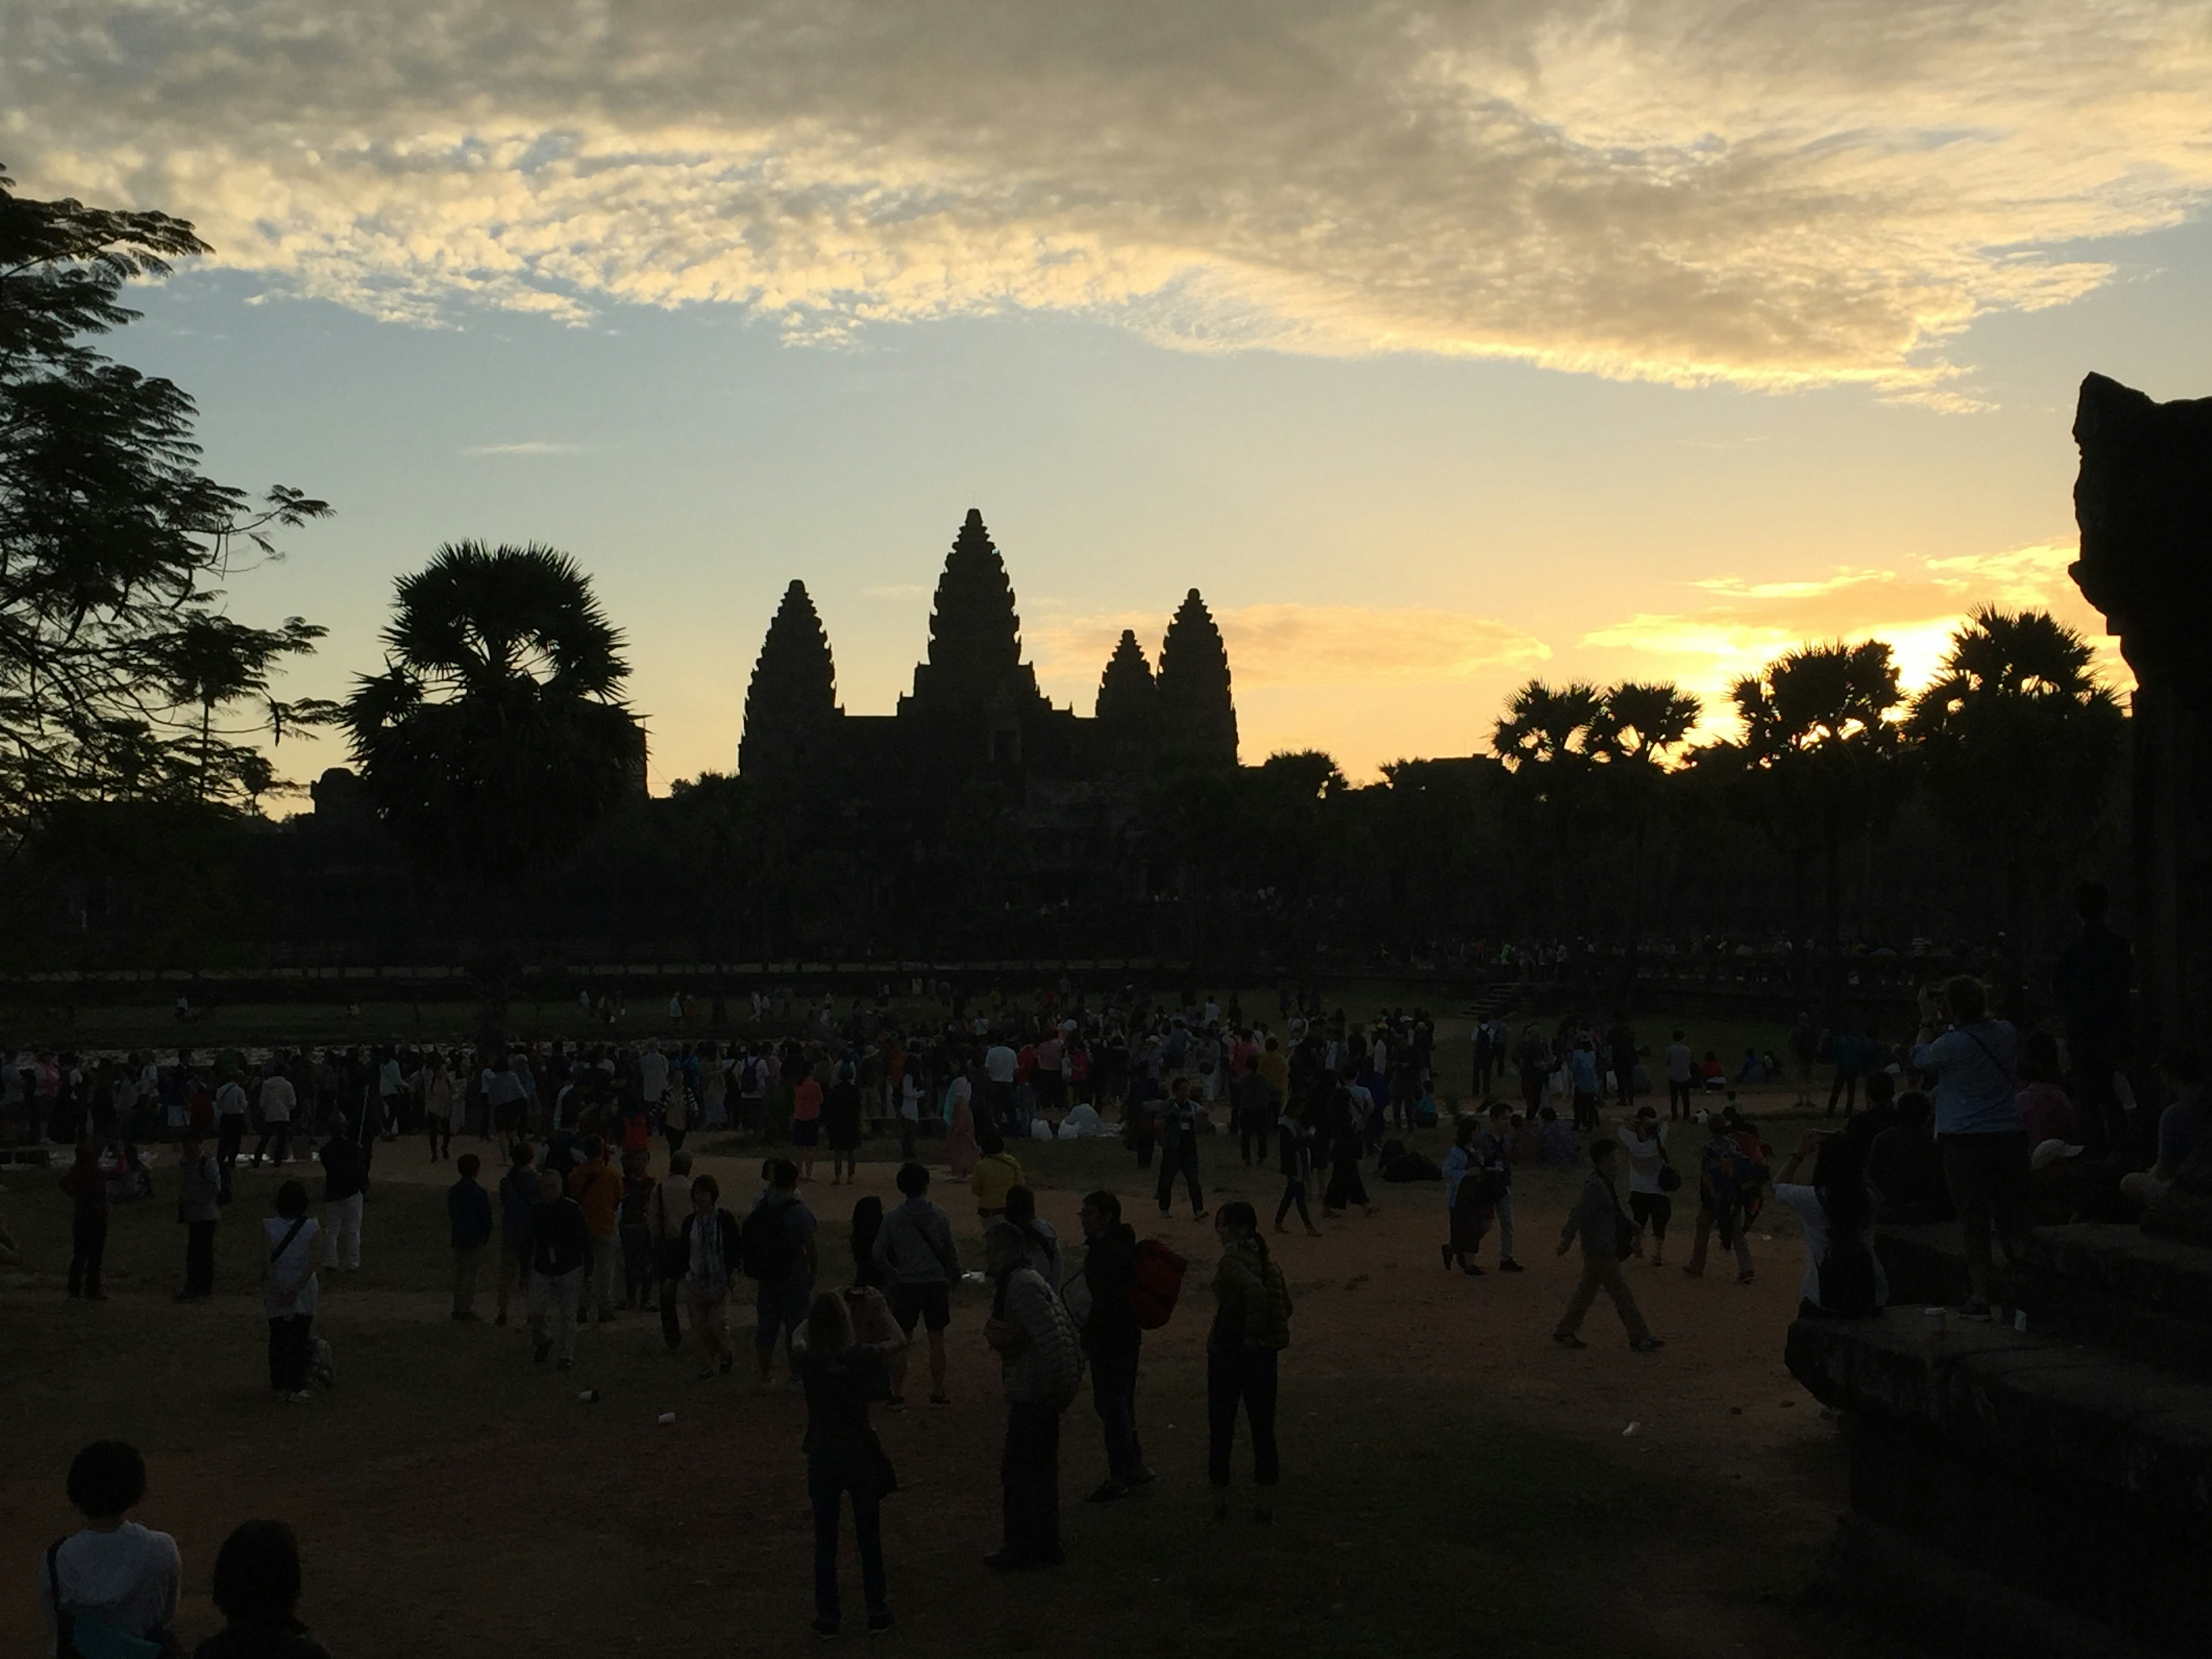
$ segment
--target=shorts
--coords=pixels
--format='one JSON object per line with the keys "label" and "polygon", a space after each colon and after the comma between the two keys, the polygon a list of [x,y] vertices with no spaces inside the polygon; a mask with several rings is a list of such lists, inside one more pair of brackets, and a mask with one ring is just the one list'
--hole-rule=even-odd
{"label": "shorts", "polygon": [[920,1284],[894,1284],[890,1289],[889,1299],[890,1310],[902,1333],[911,1336],[918,1320],[932,1333],[946,1329],[950,1321],[949,1287],[943,1282]]}
{"label": "shorts", "polygon": [[1629,1195],[1632,1218],[1639,1228],[1649,1230],[1656,1235],[1663,1235],[1671,1216],[1672,1195],[1632,1191]]}
{"label": "shorts", "polygon": [[790,1124],[791,1143],[794,1146],[811,1148],[818,1144],[820,1133],[819,1119],[793,1120]]}

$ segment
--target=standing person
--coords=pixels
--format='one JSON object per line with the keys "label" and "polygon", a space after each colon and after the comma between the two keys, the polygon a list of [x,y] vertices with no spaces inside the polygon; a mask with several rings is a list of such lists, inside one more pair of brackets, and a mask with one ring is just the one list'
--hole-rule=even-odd
{"label": "standing person", "polygon": [[[896,1182],[904,1200],[885,1215],[872,1250],[873,1263],[886,1280],[889,1311],[909,1340],[918,1322],[927,1331],[932,1404],[950,1404],[945,1387],[945,1331],[950,1323],[950,1288],[959,1280],[961,1267],[946,1212],[928,1198],[929,1176],[926,1167],[911,1161],[900,1168]],[[902,1407],[907,1358],[903,1349],[891,1358],[889,1402],[896,1409]]]}
{"label": "standing person", "polygon": [[948,1173],[956,1180],[965,1180],[972,1174],[980,1156],[980,1146],[975,1122],[972,1102],[972,1085],[960,1061],[954,1060],[952,1074],[946,1086],[945,1112],[947,1124],[945,1152]]}
{"label": "standing person", "polygon": [[1664,1238],[1671,1214],[1672,1200],[1664,1179],[1669,1166],[1665,1145],[1668,1126],[1658,1122],[1654,1108],[1638,1108],[1633,1119],[1624,1128],[1621,1145],[1629,1162],[1630,1213],[1637,1227],[1651,1237],[1650,1261],[1655,1268],[1662,1266]]}
{"label": "standing person", "polygon": [[1007,1150],[997,1129],[987,1125],[981,1133],[981,1153],[969,1177],[970,1189],[976,1198],[978,1219],[986,1224],[1003,1214],[1007,1193],[1024,1182],[1024,1173],[1018,1160]]}
{"label": "standing person", "polygon": [[775,1346],[781,1339],[788,1356],[795,1332],[810,1309],[818,1261],[816,1241],[817,1219],[798,1194],[799,1170],[792,1160],[775,1159],[767,1167],[769,1187],[756,1201],[741,1230],[744,1272],[757,1281],[755,1347],[762,1390],[771,1386]]}
{"label": "standing person", "polygon": [[147,1485],[145,1462],[135,1448],[121,1441],[102,1440],[84,1446],[72,1459],[65,1487],[70,1502],[85,1516],[85,1527],[52,1545],[45,1551],[39,1574],[42,1607],[56,1651],[116,1650],[125,1642],[140,1642],[154,1650],[167,1650],[168,1628],[179,1609],[181,1558],[173,1536],[129,1520],[130,1512],[144,1499]]}
{"label": "standing person", "polygon": [[260,1085],[258,1103],[263,1127],[252,1162],[258,1169],[273,1147],[276,1156],[271,1161],[280,1166],[291,1161],[291,1129],[293,1115],[298,1103],[296,1091],[284,1071],[282,1055],[272,1059]]}
{"label": "standing person", "polygon": [[425,1133],[428,1145],[429,1161],[435,1162],[449,1157],[454,1111],[457,1104],[457,1085],[444,1054],[433,1049],[418,1074]]}
{"label": "standing person", "polygon": [[1586,1034],[1577,1036],[1567,1055],[1567,1068],[1572,1099],[1573,1127],[1577,1131],[1595,1131],[1599,1127],[1601,1081],[1594,1040]]}
{"label": "standing person", "polygon": [[477,1318],[474,1307],[485,1252],[492,1236],[494,1222],[491,1198],[477,1179],[482,1162],[476,1153],[463,1154],[457,1164],[458,1178],[447,1194],[450,1240],[454,1259],[454,1286],[451,1318],[460,1322]]}
{"label": "standing person", "polygon": [[1514,1158],[1512,1115],[1510,1107],[1503,1102],[1492,1104],[1486,1125],[1477,1135],[1470,1149],[1472,1164],[1489,1195],[1498,1233],[1498,1271],[1515,1274],[1523,1271],[1515,1254],[1516,1238],[1511,1182]]}
{"label": "standing person", "polygon": [[815,1152],[821,1137],[821,1119],[823,1095],[820,1084],[815,1079],[812,1065],[802,1060],[793,1088],[790,1133],[800,1181],[811,1181]]}
{"label": "standing person", "polygon": [[1214,1516],[1225,1520],[1230,1508],[1231,1464],[1239,1404],[1243,1407],[1252,1437],[1258,1498],[1253,1519],[1264,1525],[1273,1520],[1273,1492],[1279,1476],[1275,1425],[1280,1352],[1288,1343],[1292,1304],[1285,1278],[1259,1235],[1256,1213],[1249,1201],[1235,1200],[1221,1206],[1215,1229],[1223,1248],[1213,1285],[1217,1307],[1207,1341],[1208,1479],[1215,1492]]}
{"label": "standing person", "polygon": [[584,1280],[592,1244],[581,1207],[568,1194],[561,1176],[549,1170],[539,1176],[538,1200],[532,1210],[527,1238],[527,1287],[534,1362],[542,1365],[558,1346],[558,1368],[565,1372],[571,1368]]}
{"label": "standing person", "polygon": [[100,1166],[101,1147],[97,1141],[88,1139],[78,1144],[71,1167],[59,1178],[58,1187],[72,1201],[71,1254],[68,1278],[69,1298],[102,1302],[107,1298],[101,1287],[101,1273],[109,1225],[110,1205],[106,1176]]}
{"label": "standing person", "polygon": [[1678,1030],[1674,1032],[1672,1042],[1664,1054],[1663,1060],[1668,1087],[1668,1116],[1670,1122],[1678,1116],[1685,1120],[1692,1118],[1695,1071],[1693,1053],[1686,1044],[1684,1031]]}
{"label": "standing person", "polygon": [[1819,1036],[1809,1012],[1801,1012],[1788,1035],[1788,1044],[1791,1055],[1797,1091],[1795,1105],[1800,1109],[1809,1108],[1819,1048]]}
{"label": "standing person", "polygon": [[1060,1565],[1065,1559],[1059,1541],[1058,1451],[1060,1416],[1079,1385],[1082,1361],[1074,1323],[1039,1266],[1046,1254],[1043,1241],[1033,1231],[1002,1219],[991,1224],[985,1233],[986,1268],[995,1285],[993,1312],[985,1327],[986,1340],[1000,1358],[1009,1421],[1001,1462],[1004,1537],[1000,1548],[985,1557],[985,1565],[997,1571],[1021,1570]]}
{"label": "standing person", "polygon": [[249,1121],[250,1103],[244,1088],[235,1075],[226,1074],[216,1092],[214,1104],[217,1133],[217,1157],[222,1179],[222,1201],[228,1202],[231,1195],[233,1170],[240,1156]]}
{"label": "standing person", "polygon": [[1355,1203],[1370,1216],[1377,1212],[1365,1188],[1361,1164],[1364,1155],[1364,1129],[1354,1108],[1352,1091],[1340,1085],[1330,1104],[1327,1126],[1331,1139],[1330,1177],[1324,1194],[1323,1212],[1325,1219],[1341,1216]]}
{"label": "standing person", "polygon": [[568,1176],[568,1193],[577,1202],[586,1222],[590,1242],[590,1259],[580,1317],[587,1323],[595,1304],[599,1324],[611,1322],[621,1302],[622,1270],[618,1230],[619,1208],[623,1194],[623,1177],[611,1165],[605,1144],[597,1136],[587,1136],[579,1146],[585,1161]]}
{"label": "standing person", "polygon": [[272,1390],[277,1398],[298,1403],[308,1401],[307,1383],[312,1346],[312,1323],[319,1299],[316,1268],[318,1224],[309,1218],[307,1187],[298,1181],[287,1181],[278,1188],[275,1201],[276,1216],[264,1219],[264,1303],[269,1329],[268,1362]]}
{"label": "standing person", "polygon": [[1591,1170],[1578,1202],[1569,1213],[1557,1253],[1565,1257],[1580,1238],[1583,1255],[1582,1276],[1553,1335],[1556,1344],[1574,1349],[1588,1346],[1577,1332],[1600,1289],[1607,1291],[1621,1319],[1634,1352],[1650,1352],[1663,1345],[1650,1333],[1620,1272],[1620,1261],[1629,1254],[1640,1254],[1642,1247],[1632,1222],[1621,1212],[1615,1186],[1620,1151],[1612,1140],[1600,1139],[1590,1147]]}
{"label": "standing person", "polygon": [[1172,1215],[1172,1197],[1176,1177],[1181,1175],[1187,1190],[1194,1221],[1206,1217],[1200,1178],[1198,1134],[1199,1105],[1190,1098],[1188,1078],[1176,1076],[1159,1113],[1161,1162],[1155,1194],[1163,1219]]}
{"label": "standing person", "polygon": [[215,1242],[221,1215],[221,1172],[216,1159],[209,1154],[198,1130],[185,1128],[180,1147],[179,1220],[187,1227],[185,1282],[176,1299],[184,1303],[209,1299],[213,1292]]}
{"label": "standing person", "polygon": [[835,1080],[823,1100],[822,1112],[823,1136],[832,1155],[834,1185],[857,1180],[857,1152],[861,1141],[863,1100],[852,1064],[842,1061],[836,1068]]}
{"label": "standing person", "polygon": [[1095,1503],[1115,1501],[1156,1478],[1145,1462],[1135,1420],[1134,1401],[1143,1333],[1134,1310],[1138,1245],[1133,1228],[1123,1221],[1119,1197],[1103,1190],[1089,1194],[1082,1201],[1079,1217],[1087,1246],[1080,1275],[1089,1300],[1080,1328],[1083,1344],[1090,1363],[1095,1408],[1101,1421],[1108,1466],[1107,1479],[1085,1501]]}
{"label": "standing person", "polygon": [[[890,1371],[906,1342],[857,1342],[847,1297],[824,1291],[814,1298],[793,1354],[793,1366],[805,1393],[808,1417],[802,1449],[807,1459],[807,1486],[814,1527],[815,1633],[826,1639],[837,1634],[841,1617],[836,1555],[841,1511],[846,1495],[851,1495],[868,1632],[878,1635],[892,1629],[880,1540],[879,1504],[890,1488],[890,1466],[868,1419],[868,1405],[890,1389]],[[884,1314],[881,1293],[866,1288],[847,1294]]]}
{"label": "standing person", "polygon": [[1313,1127],[1291,1109],[1286,1101],[1274,1127],[1279,1168],[1285,1182],[1273,1223],[1276,1232],[1285,1232],[1285,1219],[1294,1204],[1309,1237],[1320,1237],[1321,1230],[1314,1224],[1307,1202],[1312,1176]]}
{"label": "standing person", "polygon": [[1829,1042],[1833,1075],[1826,1114],[1833,1117],[1839,1097],[1843,1103],[1844,1116],[1848,1119],[1856,1109],[1858,1081],[1864,1066],[1862,1047],[1848,1024],[1837,1027]]}
{"label": "standing person", "polygon": [[498,1190],[501,1225],[501,1255],[495,1324],[503,1328],[507,1324],[510,1300],[519,1295],[526,1301],[530,1267],[529,1237],[532,1213],[538,1200],[540,1180],[535,1164],[535,1151],[527,1140],[518,1139],[510,1150],[510,1169],[502,1176]]}
{"label": "standing person", "polygon": [[345,1116],[338,1115],[332,1119],[332,1132],[319,1148],[318,1159],[325,1171],[321,1234],[325,1267],[356,1271],[360,1265],[362,1224],[367,1182],[366,1158],[362,1147],[348,1135]]}
{"label": "standing person", "polygon": [[1485,1176],[1475,1158],[1474,1146],[1480,1130],[1479,1119],[1463,1117],[1455,1127],[1454,1143],[1441,1165],[1449,1237],[1442,1247],[1443,1263],[1448,1271],[1456,1264],[1467,1276],[1480,1276],[1484,1271],[1474,1259],[1488,1224],[1491,1209],[1486,1202]]}
{"label": "standing person", "polygon": [[[623,1160],[623,1194],[618,1212],[618,1234],[623,1265],[623,1304],[626,1310],[655,1311],[659,1274],[649,1215],[653,1195],[661,1185],[648,1174],[649,1152],[641,1150],[624,1153]],[[682,1085],[681,1071],[672,1074],[670,1100]]]}
{"label": "standing person", "polygon": [[[1878,1315],[1889,1298],[1887,1276],[1872,1247],[1873,1203],[1863,1176],[1862,1155],[1856,1139],[1808,1131],[1779,1173],[1774,1196],[1798,1214],[1804,1228],[1808,1257],[1798,1316],[1865,1317]],[[1808,1156],[1814,1161],[1811,1184],[1796,1184],[1799,1170]]]}
{"label": "standing person", "polygon": [[2114,1077],[2131,1048],[2130,991],[2134,967],[2130,943],[2106,923],[2111,896],[2103,883],[2087,880],[2077,888],[2074,905],[2082,924],[2080,934],[2060,955],[2052,975],[2052,987],[2066,1019],[2067,1048],[2081,1109],[2081,1133],[2089,1157],[2100,1161],[2129,1146],[2129,1127],[2114,1085]]}
{"label": "standing person", "polygon": [[1733,1248],[1738,1265],[1738,1284],[1750,1283],[1753,1276],[1753,1259],[1748,1246],[1748,1207],[1762,1180],[1755,1163],[1737,1140],[1724,1114],[1717,1111],[1708,1115],[1709,1138],[1699,1159],[1699,1207],[1692,1257],[1683,1271],[1692,1278],[1703,1276],[1709,1240],[1717,1229],[1723,1249]]}
{"label": "standing person", "polygon": [[2011,1023],[1988,1017],[1983,985],[1962,975],[1947,981],[1942,999],[1951,1023],[1939,1036],[1931,1020],[1923,1024],[1911,1056],[1914,1070],[1933,1077],[1936,1134],[1951,1198],[1963,1231],[1971,1290],[1960,1314],[1969,1320],[1990,1318],[1993,1274],[1992,1229],[2006,1246],[2008,1260],[2024,1229],[2030,1151],[2017,1096],[2016,1035]]}
{"label": "standing person", "polygon": [[308,1635],[296,1616],[302,1577],[296,1537],[289,1525],[271,1519],[242,1522],[225,1540],[216,1557],[212,1598],[227,1620],[226,1629],[198,1645],[193,1659],[331,1659],[327,1650]]}
{"label": "standing person", "polygon": [[727,1340],[726,1316],[732,1271],[742,1260],[742,1237],[736,1218],[719,1206],[719,1184],[713,1176],[702,1173],[691,1181],[690,1189],[691,1212],[685,1219],[679,1238],[685,1259],[684,1289],[701,1351],[701,1380],[732,1370],[736,1358]]}
{"label": "standing person", "polygon": [[692,1212],[688,1200],[693,1162],[690,1153],[679,1151],[671,1156],[668,1177],[655,1185],[646,1202],[646,1224],[652,1253],[664,1342],[672,1354],[680,1352],[683,1341],[681,1317],[682,1287],[690,1272],[689,1251],[684,1234]]}

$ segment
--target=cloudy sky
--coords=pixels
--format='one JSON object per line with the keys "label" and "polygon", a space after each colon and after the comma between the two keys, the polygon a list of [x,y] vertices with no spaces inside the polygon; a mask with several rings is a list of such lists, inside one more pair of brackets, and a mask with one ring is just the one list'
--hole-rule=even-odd
{"label": "cloudy sky", "polygon": [[114,349],[198,395],[211,471],[230,482],[299,483],[339,509],[238,593],[248,613],[307,612],[332,630],[295,690],[334,691],[371,666],[392,578],[459,536],[552,541],[583,558],[634,642],[635,701],[653,727],[656,781],[732,763],[750,659],[782,585],[804,578],[829,622],[847,708],[886,711],[909,682],[941,554],[969,505],[981,506],[1013,571],[1030,651],[1049,691],[1085,711],[1121,627],[1153,644],[1185,588],[1203,590],[1229,637],[1246,753],[1322,745],[1358,774],[1401,755],[1468,753],[1521,678],[1670,677],[1705,693],[1804,636],[1884,635],[1924,674],[1952,618],[1975,600],[2051,604],[2093,625],[2069,585],[2073,387],[2094,367],[2165,398],[2212,394],[2212,5],[2089,0],[1370,3],[1346,0],[0,0],[0,158],[25,193],[163,208],[196,222],[216,254],[141,301],[148,317]]}

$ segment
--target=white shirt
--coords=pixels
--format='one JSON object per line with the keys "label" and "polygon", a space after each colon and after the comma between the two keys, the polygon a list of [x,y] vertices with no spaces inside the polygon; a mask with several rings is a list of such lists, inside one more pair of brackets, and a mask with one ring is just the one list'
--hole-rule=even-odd
{"label": "white shirt", "polygon": [[[147,1637],[171,1624],[178,1612],[181,1570],[180,1554],[173,1536],[128,1521],[112,1532],[84,1528],[60,1543],[54,1567],[64,1604],[74,1613],[96,1619],[132,1636]],[[46,1551],[38,1552],[37,1566],[40,1599],[46,1613],[50,1632],[55,1628],[53,1607],[48,1583]]]}
{"label": "white shirt", "polygon": [[287,1302],[279,1298],[278,1285],[289,1283],[314,1261],[314,1247],[320,1233],[319,1222],[306,1218],[281,1255],[274,1254],[295,1224],[281,1217],[264,1218],[262,1254],[268,1265],[264,1287],[264,1316],[270,1319],[289,1315],[313,1315],[319,1302],[319,1277],[310,1271],[298,1294]]}
{"label": "white shirt", "polygon": [[248,1103],[243,1088],[234,1079],[227,1081],[218,1090],[214,1103],[218,1116],[243,1115],[248,1111]]}
{"label": "white shirt", "polygon": [[989,1079],[997,1084],[1010,1084],[1013,1081],[1018,1066],[1018,1057],[1015,1050],[1003,1044],[996,1044],[988,1051],[985,1060],[986,1072]]}
{"label": "white shirt", "polygon": [[1671,1045],[1664,1053],[1666,1073],[1670,1083],[1689,1083],[1692,1075],[1692,1056],[1691,1049],[1684,1043],[1677,1042]]}
{"label": "white shirt", "polygon": [[641,1097],[646,1103],[657,1103],[665,1092],[669,1073],[669,1062],[666,1056],[656,1050],[649,1050],[640,1060]]}
{"label": "white shirt", "polygon": [[296,1102],[296,1093],[291,1083],[282,1075],[272,1074],[264,1080],[259,1095],[259,1108],[264,1121],[271,1123],[289,1122]]}
{"label": "white shirt", "polygon": [[[1820,1306],[1820,1263],[1828,1251],[1829,1231],[1825,1209],[1814,1186],[1794,1183],[1780,1183],[1774,1188],[1775,1198],[1797,1213],[1804,1227],[1807,1248],[1807,1262],[1801,1287],[1802,1299]],[[1873,1258],[1878,1306],[1887,1306],[1890,1298],[1888,1282],[1878,1253]]]}
{"label": "white shirt", "polygon": [[1644,1137],[1625,1128],[1620,1141],[1630,1161],[1629,1191],[1656,1196],[1662,1191],[1658,1178],[1664,1165],[1663,1152],[1667,1126],[1658,1123],[1651,1137]]}

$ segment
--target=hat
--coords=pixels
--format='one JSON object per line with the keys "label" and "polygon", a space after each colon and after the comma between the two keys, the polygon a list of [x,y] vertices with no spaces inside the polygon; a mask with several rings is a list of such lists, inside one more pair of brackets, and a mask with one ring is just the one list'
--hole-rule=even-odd
{"label": "hat", "polygon": [[2059,1138],[2053,1137],[2040,1142],[2031,1153],[2031,1169],[2039,1170],[2057,1159],[2075,1158],[2084,1151],[2083,1146],[2068,1144]]}

